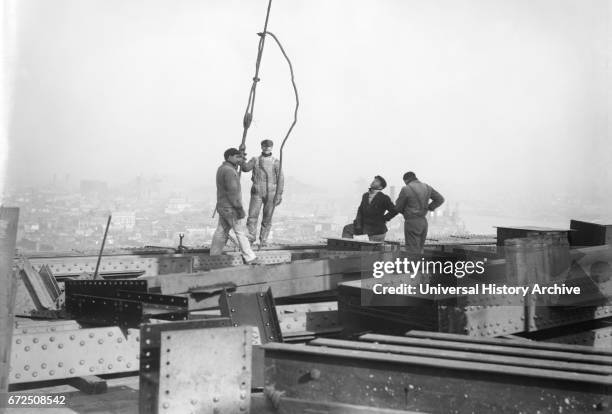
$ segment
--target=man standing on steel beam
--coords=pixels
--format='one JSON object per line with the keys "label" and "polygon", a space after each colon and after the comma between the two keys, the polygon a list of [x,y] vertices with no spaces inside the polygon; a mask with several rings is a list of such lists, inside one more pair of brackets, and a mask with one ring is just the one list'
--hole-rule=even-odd
{"label": "man standing on steel beam", "polygon": [[343,229],[342,238],[353,238],[354,235],[358,235],[367,234],[370,241],[377,241],[381,242],[385,240],[387,230],[386,223],[398,214],[390,197],[381,192],[387,185],[386,180],[377,174],[372,182],[368,191],[362,195],[362,199],[358,209],[356,217],[352,224],[348,224]]}
{"label": "man standing on steel beam", "polygon": [[244,260],[248,264],[254,264],[257,258],[252,249],[246,234],[246,229],[244,223],[245,213],[242,203],[240,180],[237,170],[237,168],[243,160],[243,156],[239,150],[235,148],[230,148],[224,152],[225,162],[218,168],[216,176],[217,198],[216,210],[219,215],[219,219],[217,228],[213,236],[210,252],[210,256],[221,255],[229,237],[230,231],[233,230],[236,237],[236,241],[241,252]]}
{"label": "man standing on steel beam", "polygon": [[244,172],[252,171],[252,183],[251,194],[247,224],[249,241],[254,242],[256,237],[258,218],[263,205],[263,211],[260,235],[260,248],[265,247],[271,228],[273,211],[275,207],[281,203],[284,186],[284,179],[283,174],[280,170],[279,160],[272,156],[273,141],[266,139],[261,142],[261,155],[252,158],[247,162],[242,161],[241,168]]}
{"label": "man standing on steel beam", "polygon": [[414,172],[406,172],[403,177],[405,185],[400,192],[396,204],[396,210],[404,216],[405,220],[404,229],[406,248],[407,252],[421,254],[423,250],[428,230],[427,213],[434,210],[443,204],[444,200],[443,196],[430,186],[419,181]]}

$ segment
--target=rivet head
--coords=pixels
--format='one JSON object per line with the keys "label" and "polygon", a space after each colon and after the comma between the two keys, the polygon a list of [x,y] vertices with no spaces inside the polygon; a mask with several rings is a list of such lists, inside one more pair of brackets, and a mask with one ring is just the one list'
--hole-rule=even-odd
{"label": "rivet head", "polygon": [[52,377],[55,373],[54,369],[53,371],[52,369],[49,373]]}
{"label": "rivet head", "polygon": [[89,333],[89,337],[92,338],[96,335],[93,333]]}
{"label": "rivet head", "polygon": [[27,352],[30,350],[30,346],[27,346],[23,349]]}
{"label": "rivet head", "polygon": [[43,350],[46,350],[47,349],[47,345],[45,344],[43,344],[42,347]]}
{"label": "rivet head", "polygon": [[103,344],[104,340],[103,339],[99,339],[98,342],[99,344]]}
{"label": "rivet head", "polygon": [[61,343],[59,343],[58,346],[59,349],[61,349],[65,346]]}
{"label": "rivet head", "polygon": [[41,366],[42,369],[46,369],[47,365],[46,363],[42,363]]}
{"label": "rivet head", "polygon": [[103,357],[102,359],[101,357],[98,361],[99,364],[102,364],[104,361]]}
{"label": "rivet head", "polygon": [[84,360],[80,360],[79,363],[80,365],[84,365],[85,361]]}
{"label": "rivet head", "polygon": [[169,408],[169,404],[167,403],[163,403],[162,407],[165,409],[168,409]]}
{"label": "rivet head", "polygon": [[55,338],[54,337],[50,337],[49,340],[50,342],[54,342],[55,340]]}
{"label": "rivet head", "polygon": [[39,342],[38,338],[34,338],[33,341],[33,343],[38,343]]}
{"label": "rivet head", "polygon": [[70,335],[69,339],[70,337],[70,340],[74,340],[75,339],[75,335]]}
{"label": "rivet head", "polygon": [[76,373],[75,372],[75,370],[76,369],[72,368],[68,371],[72,374]]}
{"label": "rivet head", "polygon": [[90,367],[89,370],[90,372],[94,372],[94,367]]}
{"label": "rivet head", "polygon": [[80,343],[80,346],[84,346],[85,345],[85,341],[80,341],[79,345]]}
{"label": "rivet head", "polygon": [[213,398],[213,402],[217,403],[220,400],[218,396],[214,396]]}
{"label": "rivet head", "polygon": [[25,365],[24,368],[25,371],[28,371],[30,369],[29,365]]}
{"label": "rivet head", "polygon": [[63,362],[59,362],[58,365],[58,367],[61,367],[59,368],[63,367],[64,363],[63,365]]}
{"label": "rivet head", "polygon": [[21,339],[17,339],[16,342],[16,344],[21,344],[22,342],[22,340]]}
{"label": "rivet head", "polygon": [[33,372],[32,375],[33,377],[37,377],[38,375],[38,373],[37,372]]}
{"label": "rivet head", "polygon": [[117,342],[120,343],[124,340],[121,338],[117,338]]}

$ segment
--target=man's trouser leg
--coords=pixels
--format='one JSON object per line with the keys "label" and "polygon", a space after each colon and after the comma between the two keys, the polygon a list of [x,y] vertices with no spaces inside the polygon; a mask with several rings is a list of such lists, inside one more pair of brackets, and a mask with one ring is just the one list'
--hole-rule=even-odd
{"label": "man's trouser leg", "polygon": [[355,234],[355,227],[353,223],[345,225],[342,232],[342,238],[353,238]]}
{"label": "man's trouser leg", "polygon": [[248,236],[250,241],[253,242],[256,240],[256,236],[258,220],[259,215],[262,205],[262,197],[256,192],[252,190],[249,205],[249,209],[247,221]]}
{"label": "man's trouser leg", "polygon": [[[234,232],[240,250],[243,257],[246,262],[250,262],[256,258],[256,256],[251,248],[249,241],[246,235],[247,233],[245,224],[243,219],[237,219],[234,210],[230,208],[231,209],[223,209],[219,210],[219,222],[223,232],[224,242],[226,242],[230,231]],[[216,236],[219,229],[219,225],[215,234]],[[213,249],[211,248],[211,255],[213,255]],[[213,235],[213,245],[215,239]],[[221,236],[219,236],[219,241],[221,240]],[[216,254],[216,248],[214,251]]]}
{"label": "man's trouser leg", "polygon": [[419,254],[422,253],[427,233],[428,226],[426,218],[421,217],[413,217],[405,220],[404,229],[406,248],[407,252]]}
{"label": "man's trouser leg", "polygon": [[267,241],[267,239],[271,230],[272,222],[272,218],[274,206],[274,193],[268,194],[268,196],[262,199],[263,205],[263,210],[261,227],[260,234],[260,242],[264,245]]}
{"label": "man's trouser leg", "polygon": [[221,255],[226,244],[228,239],[228,235],[231,228],[230,224],[223,217],[219,212],[218,225],[213,236],[210,251],[211,256],[217,255]]}
{"label": "man's trouser leg", "polygon": [[370,241],[380,242],[384,242],[386,235],[386,233],[382,233],[384,234],[373,235],[369,235],[368,237]]}

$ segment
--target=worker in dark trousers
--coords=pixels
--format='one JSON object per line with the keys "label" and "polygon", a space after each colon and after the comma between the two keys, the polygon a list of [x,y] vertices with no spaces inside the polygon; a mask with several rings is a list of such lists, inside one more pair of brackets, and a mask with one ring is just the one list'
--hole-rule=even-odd
{"label": "worker in dark trousers", "polygon": [[242,171],[252,171],[252,184],[247,223],[249,241],[254,242],[256,239],[257,225],[260,212],[263,208],[260,236],[260,248],[266,246],[271,227],[274,208],[281,203],[284,186],[284,179],[279,160],[272,156],[273,142],[268,139],[261,141],[261,154],[241,164]]}
{"label": "worker in dark trousers", "polygon": [[225,160],[222,165],[218,168],[216,176],[217,198],[216,210],[219,215],[219,219],[217,228],[213,236],[210,252],[210,256],[221,255],[232,230],[234,232],[238,246],[242,254],[244,261],[248,264],[256,264],[256,256],[252,250],[246,234],[244,219],[246,215],[242,203],[242,199],[240,181],[237,171],[237,167],[243,160],[242,153],[237,149],[231,148],[225,151],[224,156]]}
{"label": "worker in dark trousers", "polygon": [[386,222],[392,219],[397,213],[395,206],[389,197],[381,191],[388,185],[383,177],[377,175],[372,182],[368,191],[363,194],[354,223],[344,226],[342,236],[344,238],[353,238],[354,235],[368,235],[369,241],[384,241],[387,231]]}
{"label": "worker in dark trousers", "polygon": [[433,211],[444,203],[444,197],[430,186],[419,181],[414,172],[406,172],[403,177],[405,185],[401,190],[395,205],[397,212],[402,214],[405,218],[404,229],[406,248],[407,252],[421,254],[423,251],[428,229],[428,223],[426,217],[428,212]]}

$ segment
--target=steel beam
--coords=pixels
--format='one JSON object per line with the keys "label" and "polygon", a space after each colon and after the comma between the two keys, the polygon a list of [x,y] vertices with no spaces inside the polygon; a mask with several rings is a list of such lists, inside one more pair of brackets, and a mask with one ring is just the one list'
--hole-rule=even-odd
{"label": "steel beam", "polygon": [[92,328],[43,332],[39,330],[33,333],[15,334],[13,338],[13,350],[11,356],[10,384],[95,375],[139,371],[139,334],[138,330],[131,329],[124,331],[116,327]]}
{"label": "steel beam", "polygon": [[19,212],[19,208],[14,208],[0,207],[0,317],[0,333],[2,333],[0,340],[0,394],[7,393],[9,380],[8,375],[11,353],[11,346],[12,342],[11,338],[13,331],[14,311],[15,297],[17,289],[17,282],[16,275],[13,269],[13,257],[15,253],[15,249]]}
{"label": "steel beam", "polygon": [[608,375],[582,374],[573,372],[489,363],[412,356],[390,353],[274,343],[264,345],[266,365],[266,384],[273,387],[285,397],[308,401],[361,405],[385,409],[410,410],[421,412],[451,412],[455,413],[494,412],[529,412],[552,413],[567,412],[596,413],[606,409],[612,401],[612,377]]}

